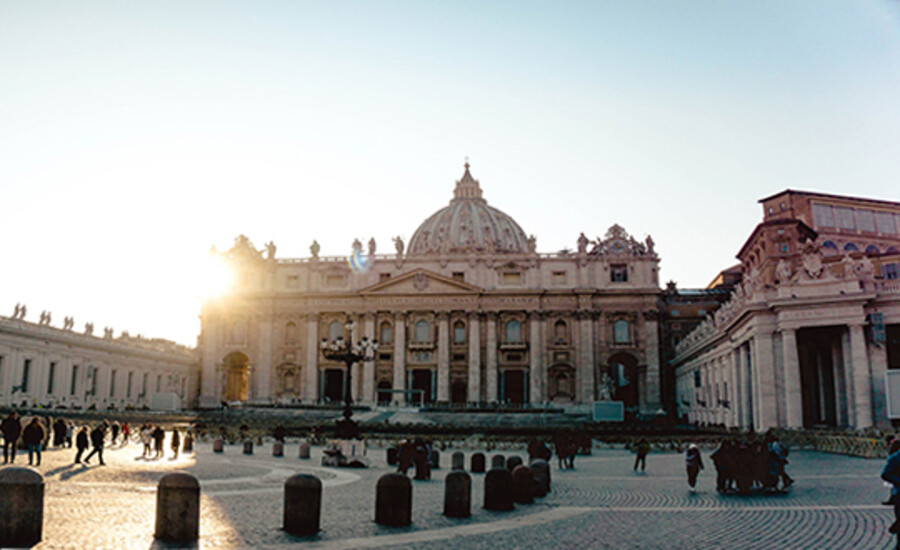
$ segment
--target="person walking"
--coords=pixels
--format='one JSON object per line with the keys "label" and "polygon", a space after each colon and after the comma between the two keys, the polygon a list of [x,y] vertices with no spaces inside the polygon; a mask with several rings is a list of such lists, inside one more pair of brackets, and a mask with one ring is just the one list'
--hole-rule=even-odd
{"label": "person walking", "polygon": [[[22,434],[22,438],[28,451],[29,465],[33,465],[40,466],[41,462],[42,448],[43,441],[46,435],[43,425],[38,417],[33,417],[24,430]],[[35,455],[36,455],[36,464],[33,464]]]}
{"label": "person walking", "polygon": [[81,463],[81,458],[83,454],[89,447],[89,430],[85,425],[77,432],[75,444],[77,451],[75,458],[74,463]]}
{"label": "person walking", "polygon": [[117,439],[120,431],[120,426],[117,421],[113,421],[111,425],[111,444],[114,445],[117,443]]}
{"label": "person walking", "polygon": [[174,453],[173,460],[178,459],[179,450],[181,441],[180,434],[177,428],[173,428],[171,442],[171,447]]}
{"label": "person walking", "polygon": [[65,446],[68,448],[72,448],[73,444],[73,440],[75,433],[75,426],[73,421],[67,421],[66,425]]}
{"label": "person walking", "polygon": [[888,453],[887,460],[881,474],[881,478],[892,485],[890,502],[893,506],[894,516],[895,519],[889,529],[889,533],[897,535],[897,541],[896,548],[900,550],[900,440],[894,439],[891,443]]}
{"label": "person walking", "polygon": [[14,463],[17,451],[18,442],[22,429],[18,414],[13,410],[0,424],[0,431],[2,431],[4,439],[3,453],[4,459],[4,464],[10,463]]}
{"label": "person walking", "polygon": [[704,467],[702,461],[700,450],[696,444],[690,444],[687,450],[685,460],[688,479],[688,483],[690,487],[690,493],[696,493],[696,484],[699,473]]}
{"label": "person walking", "polygon": [[152,432],[154,443],[155,458],[162,458],[164,455],[164,446],[165,432],[158,424]]}
{"label": "person walking", "polygon": [[90,458],[97,454],[100,465],[105,465],[103,458],[103,451],[106,425],[105,423],[101,423],[91,431],[90,438],[93,449],[87,456],[84,461],[84,464],[89,464]]}
{"label": "person walking", "polygon": [[121,430],[123,438],[122,446],[127,445],[129,439],[130,433],[130,428],[128,422],[123,422],[121,426]]}
{"label": "person walking", "polygon": [[642,473],[645,472],[646,462],[646,458],[650,451],[650,446],[646,439],[641,438],[638,442],[635,448],[636,456],[633,469],[637,473],[639,463],[640,464]]}

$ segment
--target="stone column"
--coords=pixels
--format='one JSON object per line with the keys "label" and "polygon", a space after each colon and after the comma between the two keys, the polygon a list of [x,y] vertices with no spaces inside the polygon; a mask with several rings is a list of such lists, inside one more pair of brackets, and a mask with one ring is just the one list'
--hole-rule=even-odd
{"label": "stone column", "polygon": [[863,325],[859,324],[850,325],[851,368],[854,387],[854,406],[856,421],[855,429],[860,429],[872,427],[872,383]]}
{"label": "stone column", "polygon": [[[394,325],[393,330],[394,342],[393,365],[393,379],[392,388],[395,390],[405,390],[406,359],[405,355],[406,349],[406,328],[405,321],[406,317],[404,313],[396,313],[394,317]],[[393,404],[398,405],[403,402],[403,394],[395,393],[392,399]]]}
{"label": "stone column", "polygon": [[887,350],[886,346],[876,347],[869,347],[869,354],[871,371],[873,423],[880,428],[886,428],[890,427],[890,420],[888,419],[887,396],[885,384],[885,380],[888,363]]}
{"label": "stone column", "polygon": [[497,402],[498,398],[498,382],[497,333],[497,314],[492,312],[487,314],[486,339],[486,389],[485,400],[489,402]]}
{"label": "stone column", "polygon": [[477,313],[470,313],[468,320],[468,376],[467,401],[471,403],[482,401],[481,391],[481,351],[480,334],[479,317]]}
{"label": "stone column", "polygon": [[269,401],[271,393],[271,373],[273,368],[272,359],[273,321],[271,316],[264,313],[259,322],[260,333],[259,348],[259,359],[255,369],[257,381],[257,389],[255,397],[262,401]]}
{"label": "stone column", "polygon": [[[375,383],[375,360],[367,361],[363,363],[362,386],[362,391],[361,402],[368,404],[374,404],[376,400],[374,391]],[[370,341],[375,340],[375,316],[372,314],[364,314],[364,336]]]}
{"label": "stone column", "polygon": [[660,379],[659,340],[657,311],[645,312],[646,350],[646,384],[645,388],[648,413],[655,413],[661,406]]}
{"label": "stone column", "polygon": [[535,405],[540,404],[543,400],[543,390],[542,379],[544,371],[544,366],[542,362],[542,353],[545,343],[545,339],[542,330],[542,315],[536,311],[530,313],[529,318],[530,335],[529,340],[529,350],[530,354],[529,369],[529,377],[530,403]]}
{"label": "stone column", "polygon": [[750,392],[750,380],[746,358],[745,346],[748,344],[742,344],[735,349],[736,358],[735,359],[738,378],[738,386],[736,389],[736,397],[739,407],[739,417],[740,427],[746,429],[753,421],[751,413]]}
{"label": "stone column", "polygon": [[[351,365],[352,372],[350,376],[350,394],[354,403],[359,401],[359,396],[362,379],[362,364],[358,362]],[[359,318],[354,321],[354,328],[350,337],[352,342],[357,343],[361,341],[362,335],[364,328]]]}
{"label": "stone column", "polygon": [[782,335],[784,382],[786,417],[786,428],[803,428],[801,381],[800,376],[800,367],[796,337],[796,331],[792,329],[782,329]]}
{"label": "stone column", "polygon": [[[209,314],[203,313],[207,320],[203,337],[203,352],[201,402],[204,406],[217,406],[221,400],[222,390],[219,386],[216,370],[216,361],[221,359],[217,347],[220,323],[210,319]],[[83,366],[79,364],[80,375],[83,379],[83,372],[87,371],[88,366],[86,362]],[[84,394],[84,384],[77,388],[80,396]]]}
{"label": "stone column", "polygon": [[449,388],[450,368],[449,370],[450,354],[449,329],[449,316],[446,312],[442,312],[437,315],[438,327],[437,358],[437,402],[450,402]]}
{"label": "stone column", "polygon": [[847,419],[847,425],[852,427],[856,425],[855,393],[854,374],[852,355],[852,349],[850,337],[850,329],[842,331],[840,355],[844,376],[844,384],[845,386],[844,397],[846,405]]}
{"label": "stone column", "polygon": [[767,329],[758,331],[754,339],[754,349],[758,383],[756,388],[757,404],[755,408],[760,424],[754,427],[761,432],[773,427],[777,427],[777,405],[775,393],[774,359],[773,348],[773,336]]}
{"label": "stone column", "polygon": [[580,331],[578,345],[578,380],[580,388],[579,401],[584,405],[591,404],[595,399],[594,362],[593,321],[591,313],[583,310],[578,316]]}
{"label": "stone column", "polygon": [[737,380],[738,376],[735,350],[731,349],[728,353],[727,358],[727,371],[728,389],[726,399],[728,399],[730,408],[729,421],[729,426],[735,427],[740,425],[740,413],[739,415],[740,400],[737,392],[738,388],[738,384]]}
{"label": "stone column", "polygon": [[307,323],[306,367],[306,378],[303,390],[303,398],[306,403],[316,403],[318,399],[319,387],[319,374],[318,363],[319,349],[318,326],[318,314],[310,314]]}

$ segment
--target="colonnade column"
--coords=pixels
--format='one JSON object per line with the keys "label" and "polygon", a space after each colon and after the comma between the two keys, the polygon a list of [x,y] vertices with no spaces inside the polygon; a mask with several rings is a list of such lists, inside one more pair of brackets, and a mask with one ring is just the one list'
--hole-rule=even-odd
{"label": "colonnade column", "polygon": [[450,356],[449,341],[449,316],[446,312],[442,312],[437,315],[438,327],[437,371],[437,402],[450,402],[449,387],[449,360]]}
{"label": "colonnade column", "polygon": [[732,427],[740,425],[739,408],[739,399],[737,396],[737,382],[736,353],[732,348],[727,355],[726,366],[727,372],[726,376],[727,384],[727,389],[725,398],[729,403],[728,425]]}
{"label": "colonnade column", "polygon": [[265,314],[260,319],[260,330],[259,359],[255,369],[257,386],[255,397],[260,400],[269,401],[271,393],[271,373],[273,368],[272,361],[272,352],[273,320],[269,315]]}
{"label": "colonnade column", "polygon": [[846,405],[846,412],[847,416],[846,421],[847,426],[856,426],[855,394],[853,360],[849,326],[847,331],[842,331],[840,341],[840,353],[833,354],[840,357],[843,371],[844,391],[844,401]]}
{"label": "colonnade column", "polygon": [[582,311],[578,317],[580,326],[579,349],[579,378],[581,389],[579,401],[583,404],[590,404],[594,401],[595,395],[594,368],[593,323],[591,312],[586,311]]}
{"label": "colonnade column", "polygon": [[756,408],[759,420],[758,431],[764,431],[772,427],[777,427],[777,405],[775,393],[774,359],[773,348],[773,335],[765,329],[756,334],[754,341],[756,367],[758,374],[758,381],[756,392],[758,404]]}
{"label": "colonnade column", "polygon": [[[204,314],[207,322],[203,323],[204,328],[203,343],[203,360],[201,380],[201,406],[216,406],[221,400],[221,390],[216,372],[216,363],[218,356],[216,345],[219,336],[218,331],[220,324]],[[82,383],[79,387],[76,381],[77,395],[84,396],[84,387]],[[79,374],[82,378],[87,369],[87,362],[83,366],[79,366]],[[11,375],[15,368],[15,363],[11,363],[7,369]],[[11,387],[11,382],[3,387]]]}
{"label": "colonnade column", "polygon": [[303,399],[308,403],[315,403],[318,399],[318,384],[319,380],[318,363],[319,344],[318,335],[318,316],[315,314],[310,314],[307,323],[306,370],[306,378],[303,390]]}
{"label": "colonnade column", "polygon": [[530,355],[529,374],[530,400],[530,404],[540,404],[543,400],[542,376],[544,371],[544,366],[542,362],[542,350],[545,344],[545,339],[542,333],[542,321],[540,312],[531,312],[529,316],[529,325],[530,329],[529,348]]}
{"label": "colonnade column", "polygon": [[468,368],[467,401],[472,403],[481,401],[481,371],[480,366],[481,354],[480,333],[479,318],[477,313],[470,313],[468,320]]}
{"label": "colonnade column", "polygon": [[497,380],[498,376],[497,345],[497,332],[496,328],[497,314],[493,312],[487,313],[486,338],[486,391],[485,400],[488,402],[497,402],[498,398],[498,384]]}
{"label": "colonnade column", "polygon": [[[375,402],[374,384],[375,372],[375,356],[372,361],[366,361],[363,363],[362,386],[362,390],[361,401],[365,403],[374,404]],[[375,318],[374,314],[368,313],[363,316],[364,320],[364,326],[363,335],[370,341],[375,340]]]}
{"label": "colonnade column", "polygon": [[742,344],[735,350],[736,356],[736,365],[738,376],[738,387],[736,393],[736,397],[739,403],[740,428],[748,428],[753,423],[752,412],[751,387],[751,378],[749,374],[748,355],[746,348],[747,344]]}
{"label": "colonnade column", "polygon": [[859,429],[872,427],[872,401],[871,397],[872,385],[863,324],[855,324],[849,326],[850,336],[850,348],[851,364],[854,392],[854,406],[856,422],[854,428]]}
{"label": "colonnade column", "polygon": [[660,377],[659,342],[657,312],[653,311],[644,313],[645,322],[646,340],[646,386],[645,388],[647,408],[653,413],[661,407]]}
{"label": "colonnade column", "polygon": [[[405,390],[405,372],[406,332],[405,319],[406,317],[404,313],[396,313],[394,316],[394,324],[393,331],[394,341],[393,364],[393,377],[392,390]],[[400,404],[403,394],[401,393],[394,393],[392,403],[396,405]]]}
{"label": "colonnade column", "polygon": [[869,355],[871,370],[871,378],[872,387],[871,391],[872,399],[873,423],[876,427],[885,428],[890,426],[890,420],[888,419],[887,398],[885,383],[885,377],[888,365],[887,346],[869,348]]}
{"label": "colonnade column", "polygon": [[[350,384],[349,391],[353,402],[358,402],[359,400],[360,388],[362,380],[362,366],[359,362],[351,364],[349,368],[352,369],[349,380]],[[352,333],[348,336],[351,338],[351,342],[359,343],[361,340],[362,333],[364,329],[358,321],[354,319],[354,327]]]}
{"label": "colonnade column", "polygon": [[782,329],[782,336],[784,384],[786,412],[786,428],[802,428],[803,424],[802,407],[802,395],[800,373],[800,367],[795,329]]}

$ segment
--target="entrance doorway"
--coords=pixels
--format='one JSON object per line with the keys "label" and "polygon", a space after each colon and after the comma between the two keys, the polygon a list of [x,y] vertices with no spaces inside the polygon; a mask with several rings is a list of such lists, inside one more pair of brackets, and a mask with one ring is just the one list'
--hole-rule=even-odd
{"label": "entrance doorway", "polygon": [[452,381],[450,395],[452,404],[465,404],[467,397],[467,385],[465,381],[460,379]]}
{"label": "entrance doorway", "polygon": [[[434,399],[433,384],[434,372],[432,369],[412,369],[410,372],[410,390],[420,390],[422,393],[422,399],[423,403],[432,403]],[[408,403],[411,396],[407,396]]]}
{"label": "entrance doorway", "polygon": [[607,373],[611,382],[612,390],[612,400],[623,402],[626,409],[639,407],[639,381],[637,363],[636,359],[632,355],[622,353],[611,356],[609,360],[609,365]]}
{"label": "entrance doorway", "polygon": [[379,390],[377,393],[377,401],[379,405],[384,406],[390,404],[391,400],[391,394],[392,386],[390,382],[386,381],[382,381],[378,383],[377,389]]}
{"label": "entrance doorway", "polygon": [[340,403],[344,401],[344,371],[341,369],[325,369],[323,380],[323,397],[326,402],[335,403]]}
{"label": "entrance doorway", "polygon": [[835,375],[841,362],[841,327],[826,327],[824,328],[801,329],[797,333],[797,341],[802,397],[803,425],[807,428],[815,426],[837,426],[838,411],[836,386],[841,380]]}
{"label": "entrance doorway", "polygon": [[243,353],[237,352],[233,352],[225,357],[224,362],[226,377],[225,401],[246,401],[248,397],[249,365],[249,359]]}
{"label": "entrance doorway", "polygon": [[527,402],[527,392],[526,371],[522,369],[506,369],[501,371],[501,401],[506,403],[517,404],[523,404]]}

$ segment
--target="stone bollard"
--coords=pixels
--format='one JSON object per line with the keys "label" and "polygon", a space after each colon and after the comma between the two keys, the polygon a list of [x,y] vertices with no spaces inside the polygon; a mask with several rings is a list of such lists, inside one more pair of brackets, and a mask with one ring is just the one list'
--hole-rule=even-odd
{"label": "stone bollard", "polygon": [[505,468],[511,472],[513,472],[516,467],[524,463],[522,458],[514,455],[507,458]]}
{"label": "stone bollard", "polygon": [[194,442],[193,438],[190,434],[186,434],[184,438],[183,443],[183,452],[193,452],[193,442]]}
{"label": "stone bollard", "polygon": [[274,442],[272,450],[272,457],[284,457],[284,444],[280,442]]}
{"label": "stone bollard", "polygon": [[465,457],[463,452],[457,451],[452,454],[451,461],[451,470],[465,470]]}
{"label": "stone bollard", "polygon": [[513,483],[514,487],[513,496],[515,503],[524,504],[529,504],[533,503],[533,497],[535,481],[533,472],[530,467],[523,465],[519,465],[514,468],[511,474],[513,479]]}
{"label": "stone bollard", "polygon": [[505,469],[506,467],[505,457],[502,455],[494,455],[491,459],[491,469]]}
{"label": "stone bollard", "polygon": [[294,536],[312,536],[319,532],[320,517],[322,494],[322,483],[317,477],[307,474],[297,474],[286,480],[284,490],[283,530]]}
{"label": "stone bollard", "polygon": [[300,443],[299,452],[299,459],[310,459],[310,447],[309,443],[304,441]]}
{"label": "stone bollard", "polygon": [[213,442],[213,451],[216,453],[224,453],[224,439],[221,437],[216,437]]}
{"label": "stone bollard", "polygon": [[375,522],[381,525],[396,527],[407,526],[411,525],[412,489],[412,484],[407,476],[397,473],[386,473],[379,478],[376,488],[376,501]]}
{"label": "stone bollard", "polygon": [[476,452],[471,456],[470,461],[470,469],[472,473],[485,473],[485,465],[486,459],[484,454],[480,452]]}
{"label": "stone bollard", "polygon": [[535,496],[542,497],[550,492],[550,468],[548,463],[544,460],[540,459],[536,459],[531,462],[530,467],[532,470],[535,480]]}
{"label": "stone bollard", "polygon": [[243,446],[243,454],[248,455],[252,455],[253,453],[253,441],[248,439],[244,441]]}
{"label": "stone bollard", "polygon": [[158,483],[155,537],[165,542],[186,543],[197,542],[199,535],[200,507],[200,487],[197,478],[181,471],[164,475]]}
{"label": "stone bollard", "polygon": [[393,466],[397,465],[399,461],[399,452],[397,448],[392,446],[387,448],[386,452],[386,456],[387,464]]}
{"label": "stone bollard", "polygon": [[507,511],[514,509],[513,492],[513,479],[511,473],[503,467],[498,468],[492,468],[486,475],[484,483],[484,507],[486,510]]}
{"label": "stone bollard", "polygon": [[432,449],[430,458],[430,465],[431,469],[440,469],[440,452],[436,449]]}
{"label": "stone bollard", "polygon": [[444,516],[458,518],[468,518],[471,514],[471,477],[461,468],[452,470],[445,478]]}
{"label": "stone bollard", "polygon": [[0,547],[6,548],[11,547],[20,548],[33,546],[39,543],[42,537],[44,486],[43,476],[32,469],[23,467],[8,467],[0,470],[0,528]]}

